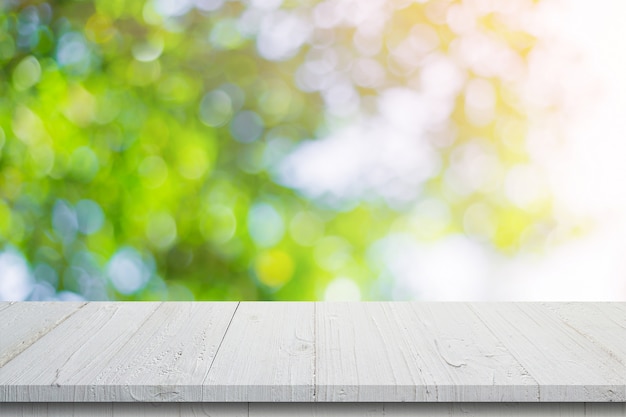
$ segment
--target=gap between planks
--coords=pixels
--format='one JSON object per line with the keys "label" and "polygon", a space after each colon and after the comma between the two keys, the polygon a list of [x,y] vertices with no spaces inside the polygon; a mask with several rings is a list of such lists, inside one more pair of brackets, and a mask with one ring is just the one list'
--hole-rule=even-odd
{"label": "gap between planks", "polygon": [[[223,401],[345,401],[554,401],[565,401],[567,386],[561,388],[550,380],[551,374],[530,361],[531,370],[527,370],[531,355],[552,353],[531,344],[525,347],[535,350],[515,350],[527,335],[524,329],[549,336],[562,345],[573,342],[586,348],[574,353],[562,352],[576,367],[588,372],[591,366],[580,360],[586,351],[598,363],[596,356],[603,357],[606,376],[615,377],[609,366],[617,364],[623,370],[626,357],[626,346],[619,341],[622,333],[613,331],[617,326],[623,328],[624,306],[615,304],[579,303],[363,303],[245,303],[237,302],[232,312],[224,316],[225,330],[214,339],[220,340],[200,383],[203,392],[182,400]],[[167,320],[178,308],[175,303],[160,303],[151,313],[147,309],[139,331],[146,331],[146,340],[155,332],[161,332],[161,338],[174,335]],[[484,381],[494,363],[517,372],[518,381],[508,381],[501,375],[492,382],[512,391],[527,390],[527,398],[508,400],[486,386],[476,385],[476,381]],[[42,333],[10,360],[71,318],[87,304],[82,304]],[[119,351],[137,353],[129,344],[138,343],[131,332],[129,338],[120,340]],[[295,391],[289,387],[290,379],[279,373],[298,368],[299,372]],[[27,308],[26,303],[0,304],[0,314],[18,308]],[[294,356],[294,366],[286,366],[276,375],[264,375]],[[540,397],[533,392],[540,386],[553,390],[551,399]],[[605,322],[605,328],[593,325],[598,317],[612,317],[613,323]],[[261,348],[257,358],[250,358],[250,347],[259,342]],[[122,359],[109,356],[104,366],[111,369]],[[257,368],[235,376],[232,367]],[[152,329],[143,329],[158,310],[160,319],[151,323]],[[263,369],[254,359],[263,359],[272,366]],[[578,390],[587,390],[583,382],[571,385]],[[538,319],[547,328],[532,329]],[[625,401],[616,392],[617,398],[606,398],[605,401]],[[152,350],[143,349],[144,364]],[[422,374],[422,367],[432,374],[426,380]],[[185,309],[200,303],[180,303]],[[306,329],[298,335],[299,327],[310,327],[311,333]],[[401,344],[400,348],[387,341],[392,339]],[[246,333],[251,330],[260,337],[254,338]],[[298,354],[312,355],[311,362]],[[97,303],[90,303],[93,311],[97,313]],[[248,360],[245,365],[237,364],[238,359]],[[440,391],[428,393],[428,386]],[[149,397],[139,397],[140,401],[149,401]],[[158,326],[169,328],[162,333]],[[242,349],[237,342],[246,342]],[[515,332],[507,331],[513,325]]]}
{"label": "gap between planks", "polygon": [[433,403],[209,403],[24,403],[0,403],[0,417],[203,417],[334,417],[338,416],[353,417],[361,416],[372,417],[564,417],[622,417],[626,415],[626,404],[622,403]]}
{"label": "gap between planks", "polygon": [[212,368],[216,358],[218,357],[220,350],[221,347],[225,339],[227,334],[240,306],[241,302],[237,302],[237,304],[228,324],[221,340],[220,341],[215,353],[209,366],[205,376],[202,382],[202,385],[204,385]]}
{"label": "gap between planks", "polygon": [[56,303],[55,308],[46,312],[46,317],[27,317],[36,319],[32,322],[24,323],[16,329],[12,327],[13,332],[8,333],[6,329],[18,318],[25,316],[28,309],[32,309],[38,306],[38,302],[31,302],[23,303],[12,302],[0,304],[0,330],[3,336],[0,340],[0,368],[1,368],[46,335],[55,329],[64,322],[83,308],[88,303],[84,302],[70,302]]}

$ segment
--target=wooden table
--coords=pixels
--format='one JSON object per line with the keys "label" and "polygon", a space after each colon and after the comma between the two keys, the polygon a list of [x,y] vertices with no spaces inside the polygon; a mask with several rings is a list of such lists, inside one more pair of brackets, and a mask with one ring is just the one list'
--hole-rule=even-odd
{"label": "wooden table", "polygon": [[323,416],[343,415],[396,416],[512,415],[626,416],[626,303],[439,303],[399,302],[328,303],[318,302],[152,302],[130,303],[110,302],[25,302],[0,304],[0,416]]}

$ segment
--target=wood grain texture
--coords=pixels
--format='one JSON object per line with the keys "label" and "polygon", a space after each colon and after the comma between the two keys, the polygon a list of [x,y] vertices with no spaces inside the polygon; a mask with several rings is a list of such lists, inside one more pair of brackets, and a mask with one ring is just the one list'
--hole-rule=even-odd
{"label": "wood grain texture", "polygon": [[622,417],[626,416],[626,402],[621,403],[585,403],[585,417]]}
{"label": "wood grain texture", "polygon": [[78,384],[89,384],[96,380],[97,384],[106,388],[94,391],[92,400],[108,401],[113,394],[122,401],[202,401],[202,384],[208,373],[218,348],[236,309],[237,303],[203,303],[177,302],[175,303],[164,303],[147,319],[133,336],[103,368],[82,377]]}
{"label": "wood grain texture", "polygon": [[458,303],[322,303],[317,306],[317,401],[536,401],[539,395],[536,382],[495,336],[477,318],[466,304]]}
{"label": "wood grain texture", "polygon": [[122,403],[115,403],[113,406],[113,417],[215,417],[248,417],[248,403],[160,403],[146,404],[140,403],[136,404]]}
{"label": "wood grain texture", "polygon": [[250,403],[249,417],[320,417],[353,416],[382,417],[622,417],[626,415],[626,404],[622,403],[454,403],[305,403],[280,404],[261,403]]}
{"label": "wood grain texture", "polygon": [[86,303],[70,302],[64,303],[44,302],[25,302],[21,303],[1,303],[0,308],[0,353],[0,368],[62,322]]}
{"label": "wood grain texture", "polygon": [[[384,403],[384,417],[458,417],[505,417],[582,417],[594,415],[586,413],[588,404],[582,403],[457,403],[436,404],[395,403]],[[602,407],[606,417],[615,417],[622,416],[623,409],[622,404],[612,403]]]}
{"label": "wood grain texture", "polygon": [[1,311],[7,308],[16,302],[12,301],[0,301],[0,311]]}
{"label": "wood grain texture", "polygon": [[113,403],[0,403],[0,417],[113,417]]}
{"label": "wood grain texture", "polygon": [[4,404],[0,403],[0,417],[248,417],[248,403],[231,404],[217,403],[208,404],[204,403],[18,403]]}
{"label": "wood grain texture", "polygon": [[239,306],[204,384],[203,401],[314,401],[315,354],[314,349],[314,303],[278,302],[241,302]]}
{"label": "wood grain texture", "polygon": [[[539,387],[539,401],[551,402],[584,401],[597,402],[626,401],[626,369],[622,359],[610,354],[606,348],[591,340],[572,327],[564,325],[563,319],[541,303],[475,303],[470,307],[501,341],[537,382]],[[618,335],[626,336],[624,329],[613,326]]]}
{"label": "wood grain texture", "polygon": [[0,403],[0,417],[205,417],[337,417],[456,417],[622,417],[626,414],[626,404],[622,403],[437,403],[16,403],[15,403]]}
{"label": "wood grain texture", "polygon": [[250,403],[249,410],[249,416],[254,417],[335,417],[339,416],[344,417],[383,417],[383,403],[277,403]]}
{"label": "wood grain texture", "polygon": [[1,369],[0,376],[0,401],[119,401],[201,401],[202,383],[207,374],[218,346],[222,339],[236,307],[236,303],[90,303],[35,343]]}
{"label": "wood grain texture", "polygon": [[621,363],[626,365],[626,306],[615,303],[541,303],[548,309],[556,314],[565,324],[602,349]]}
{"label": "wood grain texture", "polygon": [[626,403],[626,303],[427,303],[407,302],[381,303],[197,302],[168,303],[0,303],[0,358],[6,358],[0,366],[0,402],[188,402],[358,402],[362,403],[405,402],[619,402]]}

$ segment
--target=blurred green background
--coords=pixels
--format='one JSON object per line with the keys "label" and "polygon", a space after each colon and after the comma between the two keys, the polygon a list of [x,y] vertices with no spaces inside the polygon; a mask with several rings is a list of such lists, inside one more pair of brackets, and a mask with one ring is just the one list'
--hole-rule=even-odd
{"label": "blurred green background", "polygon": [[[546,238],[555,228],[552,198],[527,148],[529,121],[538,107],[556,112],[558,101],[538,104],[521,92],[532,80],[532,56],[540,42],[524,22],[538,6],[537,2],[424,1],[160,0],[31,1],[3,0],[0,7],[0,292],[3,299],[176,300],[310,300],[332,299],[377,300],[424,298],[428,293],[408,292],[394,284],[406,270],[387,255],[409,245],[425,247],[458,235],[504,257],[544,251]],[[581,233],[580,227],[561,227],[557,240]]]}

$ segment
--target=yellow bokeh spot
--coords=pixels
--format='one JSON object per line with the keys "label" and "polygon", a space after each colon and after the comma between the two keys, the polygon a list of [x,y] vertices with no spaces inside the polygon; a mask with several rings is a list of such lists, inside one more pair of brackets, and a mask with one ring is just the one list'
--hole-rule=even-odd
{"label": "yellow bokeh spot", "polygon": [[93,121],[96,109],[97,101],[94,96],[80,85],[73,85],[69,90],[66,104],[63,109],[63,113],[71,122],[80,127],[86,127]]}
{"label": "yellow bokeh spot", "polygon": [[20,105],[15,110],[12,126],[14,134],[25,143],[29,145],[35,145],[48,138],[47,132],[41,119],[38,114],[37,114],[28,108]]}
{"label": "yellow bokeh spot", "polygon": [[257,258],[255,264],[255,270],[258,277],[261,282],[269,286],[279,286],[284,284],[292,278],[294,270],[294,263],[290,256],[285,251],[274,249],[261,253]]}
{"label": "yellow bokeh spot", "polygon": [[116,32],[115,28],[113,27],[110,19],[104,15],[96,13],[89,18],[85,26],[85,33],[88,39],[97,43],[105,43],[112,39]]}
{"label": "yellow bokeh spot", "polygon": [[496,232],[494,238],[494,242],[498,248],[506,250],[515,249],[518,244],[523,233],[532,222],[524,212],[516,210],[507,210],[501,213],[497,218]]}
{"label": "yellow bokeh spot", "polygon": [[213,161],[206,149],[198,144],[189,144],[178,149],[178,171],[183,177],[190,180],[194,180],[202,178],[212,167]]}

